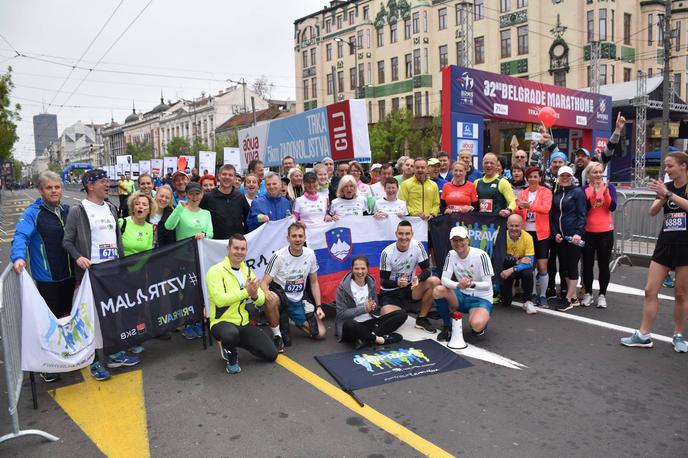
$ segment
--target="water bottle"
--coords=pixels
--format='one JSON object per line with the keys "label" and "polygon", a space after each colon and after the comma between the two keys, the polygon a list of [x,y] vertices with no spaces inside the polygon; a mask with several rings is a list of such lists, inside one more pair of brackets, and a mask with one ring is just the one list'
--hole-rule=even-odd
{"label": "water bottle", "polygon": [[573,238],[572,236],[567,236],[563,238],[568,242],[578,246],[582,248],[583,247],[585,246],[585,241],[581,239],[578,243],[574,243]]}

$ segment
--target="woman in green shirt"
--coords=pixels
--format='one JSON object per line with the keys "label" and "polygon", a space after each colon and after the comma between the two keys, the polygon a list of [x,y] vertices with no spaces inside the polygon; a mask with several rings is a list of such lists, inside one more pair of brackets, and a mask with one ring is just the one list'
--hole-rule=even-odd
{"label": "woman in green shirt", "polygon": [[213,238],[213,229],[211,216],[210,212],[199,207],[202,196],[202,191],[200,185],[195,182],[190,182],[187,186],[186,190],[188,198],[188,203],[181,201],[179,203],[172,213],[165,222],[165,228],[169,230],[175,230],[176,234],[176,240],[179,241],[194,236],[197,240],[205,238]]}

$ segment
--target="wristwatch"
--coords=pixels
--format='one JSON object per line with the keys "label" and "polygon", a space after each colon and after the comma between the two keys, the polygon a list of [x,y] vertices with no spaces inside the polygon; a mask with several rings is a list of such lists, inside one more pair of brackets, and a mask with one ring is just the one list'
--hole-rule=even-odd
{"label": "wristwatch", "polygon": [[664,196],[667,200],[671,198],[671,197],[674,193],[670,191],[667,191]]}

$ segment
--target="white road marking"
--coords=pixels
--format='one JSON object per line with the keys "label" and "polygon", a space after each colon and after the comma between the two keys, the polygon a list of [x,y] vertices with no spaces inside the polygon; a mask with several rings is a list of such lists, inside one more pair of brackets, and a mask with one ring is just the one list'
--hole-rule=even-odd
{"label": "white road marking", "polygon": [[[468,348],[461,350],[451,350],[462,356],[478,359],[491,363],[514,369],[520,370],[528,367],[527,366],[471,344],[468,344]],[[415,328],[415,318],[408,317],[406,321],[397,331],[408,341],[418,341],[430,338],[436,338],[437,334],[432,335],[424,331]],[[443,341],[439,343],[445,344]]]}

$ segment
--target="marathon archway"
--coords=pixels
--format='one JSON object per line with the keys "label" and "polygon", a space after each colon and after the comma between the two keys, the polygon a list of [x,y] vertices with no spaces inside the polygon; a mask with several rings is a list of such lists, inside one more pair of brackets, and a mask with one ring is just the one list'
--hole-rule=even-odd
{"label": "marathon archway", "polygon": [[69,174],[70,171],[74,169],[84,169],[89,170],[94,168],[93,165],[86,163],[73,163],[68,165],[62,170],[61,177],[64,183],[65,182],[66,182],[68,178]]}
{"label": "marathon archway", "polygon": [[539,123],[538,116],[540,108],[550,105],[557,113],[557,121],[553,127],[583,130],[583,136],[581,145],[591,152],[597,144],[604,146],[611,132],[612,114],[612,106],[611,97],[523,79],[457,66],[448,66],[442,69],[442,147],[447,153],[451,152],[452,160],[456,160],[458,152],[462,149],[473,150],[474,160],[481,169],[484,146],[484,119],[502,120],[512,122]]}

